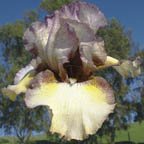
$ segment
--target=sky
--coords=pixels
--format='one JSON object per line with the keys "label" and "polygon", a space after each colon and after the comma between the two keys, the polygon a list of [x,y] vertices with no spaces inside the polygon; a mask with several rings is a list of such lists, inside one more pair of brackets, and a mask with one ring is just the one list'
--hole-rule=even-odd
{"label": "sky", "polygon": [[[135,43],[139,43],[142,48],[144,48],[144,15],[144,0],[100,0],[87,0],[88,2],[96,4],[105,15],[108,19],[115,18],[119,20],[124,26],[126,30],[132,30],[133,36]],[[0,25],[2,25],[10,22],[14,22],[15,20],[23,18],[24,13],[32,9],[38,8],[38,6],[41,1],[42,0],[0,0],[1,4],[0,5]]]}
{"label": "sky", "polygon": [[[130,30],[128,29],[132,30],[133,34],[133,38],[136,43],[139,43],[142,48],[144,48],[144,0],[87,0],[88,2],[96,4],[105,15],[108,19],[115,18],[117,19],[124,25],[125,29]],[[38,6],[41,1],[42,0],[0,0],[0,25],[2,25],[13,22],[19,19],[22,19],[24,14],[24,13],[30,10],[38,8]],[[2,133],[2,131],[0,131],[0,136]],[[0,56],[1,58],[1,54]]]}

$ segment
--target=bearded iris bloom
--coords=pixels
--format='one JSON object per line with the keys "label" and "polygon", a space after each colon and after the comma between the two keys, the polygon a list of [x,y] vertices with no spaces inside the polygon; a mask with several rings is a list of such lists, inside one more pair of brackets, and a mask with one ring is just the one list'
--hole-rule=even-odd
{"label": "bearded iris bloom", "polygon": [[107,25],[107,21],[101,11],[96,6],[82,2],[76,2],[69,5],[63,6],[60,10],[56,11],[51,15],[46,17],[44,22],[34,22],[26,31],[23,38],[25,47],[33,56],[32,61],[25,67],[20,70],[16,75],[14,81],[14,85],[10,85],[6,88],[3,88],[3,94],[8,95],[11,100],[15,100],[16,96],[21,93],[25,93],[25,102],[28,108],[34,108],[41,105],[46,106],[52,111],[52,117],[50,129],[51,133],[59,133],[61,137],[71,140],[71,139],[82,140],[95,133],[102,125],[107,118],[109,114],[113,112],[115,105],[115,101],[113,91],[107,81],[101,77],[97,77],[92,75],[94,71],[112,66],[121,70],[120,61],[107,55],[104,46],[104,41],[96,35],[98,29]]}

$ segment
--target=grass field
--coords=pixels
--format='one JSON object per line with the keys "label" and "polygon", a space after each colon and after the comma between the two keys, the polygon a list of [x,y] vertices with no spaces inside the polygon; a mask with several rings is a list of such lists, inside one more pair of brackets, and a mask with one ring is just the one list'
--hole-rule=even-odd
{"label": "grass field", "polygon": [[[128,131],[117,131],[116,136],[116,142],[123,141],[129,141],[129,140],[134,142],[137,143],[144,143],[144,122],[140,123],[142,124],[136,123],[132,124],[130,128],[129,127]],[[0,144],[16,144],[16,138],[14,137],[0,137]],[[44,135],[40,136],[34,137],[31,138],[32,141],[39,140],[47,140],[48,138]],[[102,140],[104,144],[106,144],[105,139]]]}
{"label": "grass field", "polygon": [[[130,139],[130,140],[138,143],[142,142],[141,143],[143,142],[144,144],[144,122],[140,123],[142,124],[136,123],[132,124],[132,125],[128,130],[128,131],[119,131],[117,132],[116,141],[121,141],[125,140],[125,141]],[[129,139],[128,137],[128,133],[129,131]]]}

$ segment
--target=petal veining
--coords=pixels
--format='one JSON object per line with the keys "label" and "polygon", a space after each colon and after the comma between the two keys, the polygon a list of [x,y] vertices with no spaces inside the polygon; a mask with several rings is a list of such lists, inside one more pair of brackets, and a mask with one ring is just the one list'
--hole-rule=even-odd
{"label": "petal veining", "polygon": [[53,116],[52,119],[50,130],[53,133],[58,133],[62,136],[66,138],[68,140],[72,139],[83,140],[83,139],[88,137],[88,135],[93,134],[100,128],[104,121],[107,117],[113,110],[115,106],[114,101],[113,92],[109,85],[104,79],[97,77],[95,77],[88,81],[83,83],[76,83],[72,84],[52,82],[48,83],[44,82],[41,82],[39,86],[29,90],[27,91],[25,100],[28,107],[32,108],[40,105],[44,105],[49,106],[49,107],[52,111]]}

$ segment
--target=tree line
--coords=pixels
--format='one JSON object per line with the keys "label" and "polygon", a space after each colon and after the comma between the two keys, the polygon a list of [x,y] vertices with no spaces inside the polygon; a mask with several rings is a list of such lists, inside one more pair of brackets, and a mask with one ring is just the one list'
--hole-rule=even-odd
{"label": "tree line", "polygon": [[[0,63],[0,89],[4,87],[13,82],[13,78],[16,72],[26,64],[30,60],[31,56],[24,48],[22,37],[25,30],[31,23],[35,21],[41,19],[42,12],[46,12],[49,14],[55,10],[60,8],[62,5],[67,4],[75,0],[43,0],[40,4],[38,9],[29,11],[30,12],[25,13],[23,19],[19,20],[15,22],[0,26],[0,48],[3,55],[4,61]],[[34,132],[38,133],[42,132],[47,133],[48,137],[51,138],[56,137],[56,142],[61,143],[67,143],[71,144],[78,143],[74,141],[68,142],[63,141],[65,140],[60,139],[55,135],[51,135],[48,131],[50,122],[49,115],[45,107],[40,107],[33,109],[27,109],[24,103],[22,94],[17,97],[16,101],[11,101],[5,96],[0,93],[0,128],[4,129],[5,134],[13,134],[17,137],[20,144],[28,144],[30,138]],[[132,111],[137,113],[134,120],[137,121],[142,122],[144,118],[144,97],[143,99],[144,92],[144,88],[139,87],[138,90],[141,96],[138,102],[134,100],[130,102],[124,99],[125,95],[129,92],[131,82],[135,82],[139,79],[144,76],[143,74],[139,77],[134,80],[130,79],[123,79],[114,69],[110,68],[109,69],[100,71],[96,74],[103,75],[112,86],[115,91],[115,95],[117,104],[115,111],[103,125],[96,135],[90,137],[81,143],[87,144],[96,141],[100,144],[103,137],[106,137],[108,143],[114,143],[116,135],[116,131],[122,129],[127,130],[130,125],[129,122],[129,116]],[[98,31],[98,35],[104,39],[105,43],[106,50],[109,55],[119,59],[127,59],[131,57],[130,54],[132,50],[133,45],[133,41],[130,36],[130,32],[126,30],[122,24],[116,19],[111,19],[106,27]],[[142,50],[132,55],[135,57],[139,55],[144,59],[144,51]],[[141,66],[144,67],[144,60]]]}

